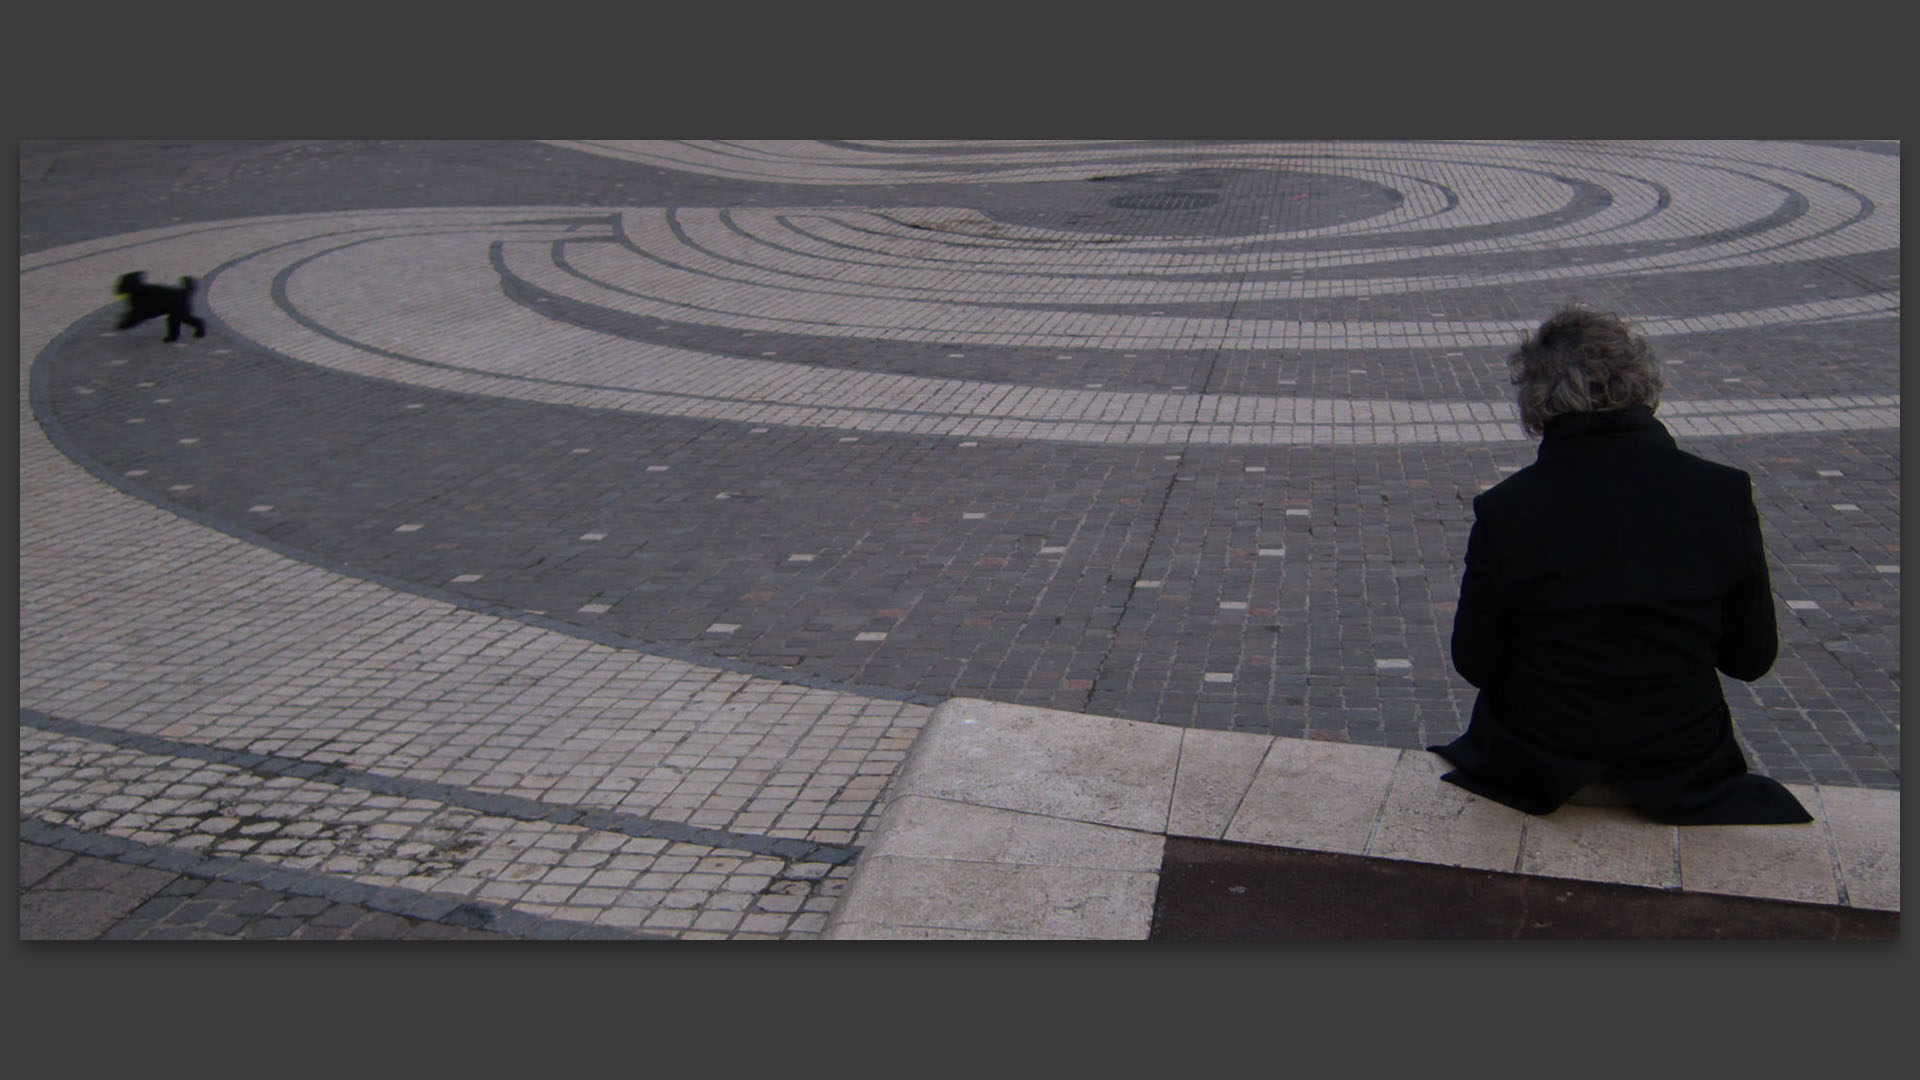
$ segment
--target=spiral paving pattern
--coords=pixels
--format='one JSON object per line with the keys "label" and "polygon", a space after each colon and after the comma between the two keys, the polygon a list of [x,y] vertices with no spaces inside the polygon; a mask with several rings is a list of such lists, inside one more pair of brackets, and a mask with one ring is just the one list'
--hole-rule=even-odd
{"label": "spiral paving pattern", "polygon": [[[1004,151],[946,147],[897,152],[804,145],[586,144],[579,148],[686,170],[824,184],[1014,180],[1083,185],[1132,175],[1152,187],[1172,163],[1174,188],[1239,184],[1249,201],[1277,184],[1327,176],[1390,193],[1354,220],[1298,230],[1261,220],[1227,236],[1176,238],[1005,223],[971,208],[634,208],[598,219],[552,211],[323,216],[289,243],[284,225],[258,226],[275,240],[222,270],[209,297],[216,313],[243,335],[285,354],[376,377],[470,392],[657,414],[866,431],[1111,443],[1309,444],[1492,441],[1520,438],[1501,402],[1424,397],[1394,384],[1336,396],[1276,392],[1293,383],[1278,360],[1225,393],[1202,385],[1139,389],[1176,356],[1405,353],[1443,364],[1467,350],[1505,347],[1541,316],[1537,305],[1515,318],[1511,298],[1527,289],[1579,291],[1603,280],[1745,270],[1898,251],[1898,159],[1807,147],[1759,158],[1721,144],[1236,146],[1166,156],[1094,147]],[[1703,435],[1896,427],[1898,395],[1845,393],[1779,398],[1676,396],[1664,411],[1678,435]],[[1624,311],[1655,339],[1898,316],[1898,292],[1864,284],[1834,295],[1702,309]],[[904,374],[833,360],[792,362],[761,346],[771,336],[829,349],[876,343],[941,350],[940,373]],[[983,356],[1091,357],[1095,378],[1070,387],[975,375]],[[710,351],[667,342],[666,327],[706,329],[725,340]],[[423,312],[454,320],[422,334]]]}

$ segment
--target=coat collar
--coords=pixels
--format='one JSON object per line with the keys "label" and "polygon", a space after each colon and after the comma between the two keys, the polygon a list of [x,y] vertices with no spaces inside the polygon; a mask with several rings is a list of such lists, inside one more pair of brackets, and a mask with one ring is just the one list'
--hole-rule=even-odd
{"label": "coat collar", "polygon": [[1539,453],[1542,458],[1567,453],[1623,446],[1660,448],[1675,447],[1673,437],[1654,416],[1651,405],[1635,405],[1613,410],[1564,414],[1546,421]]}

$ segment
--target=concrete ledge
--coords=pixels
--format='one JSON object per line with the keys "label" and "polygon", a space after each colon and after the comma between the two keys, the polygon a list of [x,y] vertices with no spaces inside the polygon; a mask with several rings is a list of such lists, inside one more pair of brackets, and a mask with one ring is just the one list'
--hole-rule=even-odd
{"label": "concrete ledge", "polygon": [[1525,815],[1442,782],[1443,762],[1427,752],[1188,729],[956,698],[935,709],[898,777],[875,835],[826,929],[827,938],[876,940],[1019,939],[1144,940],[1149,934],[1165,837],[1196,837],[1673,890],[1899,911],[1899,791],[1791,785],[1817,819],[1803,826],[1676,828],[1646,821],[1599,787],[1545,818]]}

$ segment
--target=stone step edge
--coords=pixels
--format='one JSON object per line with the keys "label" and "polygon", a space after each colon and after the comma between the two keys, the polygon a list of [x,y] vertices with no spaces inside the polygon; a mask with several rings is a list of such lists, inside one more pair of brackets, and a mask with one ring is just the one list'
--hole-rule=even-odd
{"label": "stone step edge", "polygon": [[868,845],[825,931],[828,939],[1144,939],[1149,931],[1160,856],[1166,836],[1203,838],[1669,890],[1895,911],[1899,909],[1899,791],[1788,783],[1817,819],[1806,826],[1673,827],[1641,819],[1606,788],[1589,789],[1548,817],[1525,815],[1442,782],[1445,762],[1427,751],[1192,729],[957,697],[937,706],[908,753]]}

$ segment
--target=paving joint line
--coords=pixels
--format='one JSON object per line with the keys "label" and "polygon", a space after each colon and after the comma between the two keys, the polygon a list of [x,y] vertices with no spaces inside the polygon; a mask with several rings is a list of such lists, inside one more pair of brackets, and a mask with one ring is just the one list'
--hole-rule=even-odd
{"label": "paving joint line", "polygon": [[[1162,527],[1175,490],[1182,481],[1179,473],[1182,462],[1174,462],[1163,487],[1159,505],[1140,560],[1132,569],[1133,575],[1125,598],[1116,612],[1112,630],[1108,633],[1106,646],[1095,669],[1096,673],[1085,693],[1079,712],[1090,712],[1117,645],[1121,627],[1125,622],[1141,592],[1137,585],[1162,538]],[[1184,452],[1191,444],[1181,444]]]}
{"label": "paving joint line", "polygon": [[504,793],[487,794],[434,781],[414,780],[357,769],[343,763],[326,763],[225,748],[136,733],[21,708],[20,717],[23,726],[149,753],[199,760],[240,769],[267,778],[286,777],[400,797],[428,799],[448,805],[527,822],[539,821],[625,835],[772,856],[796,863],[849,864],[862,852],[858,846],[829,845],[791,838],[761,836],[685,824],[616,811],[556,804]]}
{"label": "paving joint line", "polygon": [[23,816],[19,820],[19,842],[202,879],[254,886],[273,891],[355,905],[381,912],[466,929],[478,929],[531,940],[675,940],[669,936],[563,919],[545,918],[477,901],[452,898],[397,886],[373,886],[296,868],[271,867],[258,861],[234,856],[206,856]]}

